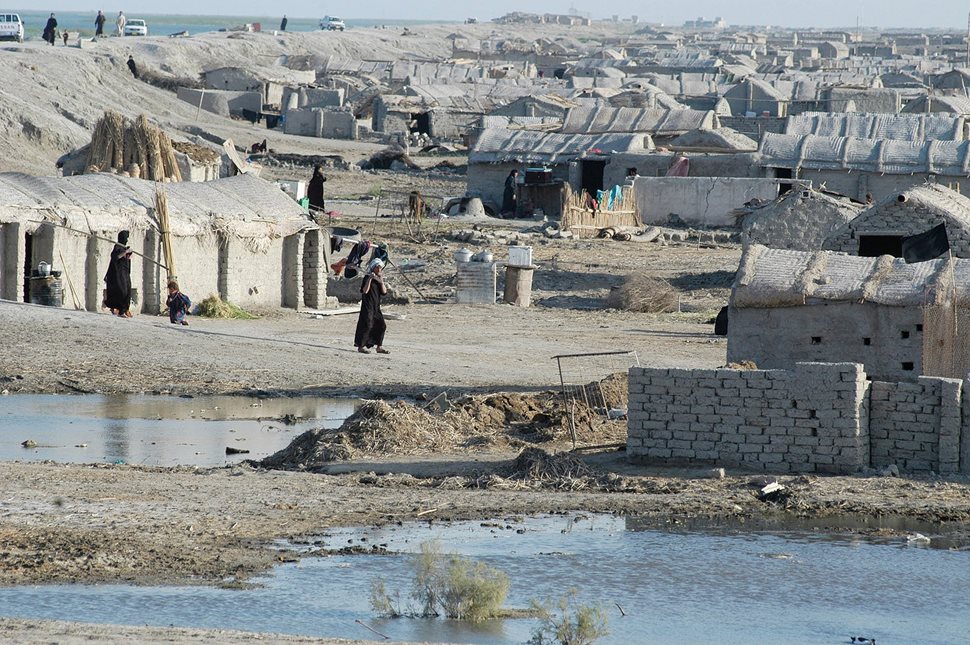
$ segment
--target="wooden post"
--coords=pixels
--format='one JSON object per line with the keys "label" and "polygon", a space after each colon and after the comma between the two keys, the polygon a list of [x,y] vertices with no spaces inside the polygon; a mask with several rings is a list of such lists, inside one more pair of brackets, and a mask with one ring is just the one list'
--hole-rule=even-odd
{"label": "wooden post", "polygon": [[163,253],[165,254],[165,264],[167,268],[167,280],[177,280],[177,272],[172,250],[171,241],[171,232],[169,214],[167,207],[167,197],[164,191],[156,185],[155,200],[156,211],[159,221]]}

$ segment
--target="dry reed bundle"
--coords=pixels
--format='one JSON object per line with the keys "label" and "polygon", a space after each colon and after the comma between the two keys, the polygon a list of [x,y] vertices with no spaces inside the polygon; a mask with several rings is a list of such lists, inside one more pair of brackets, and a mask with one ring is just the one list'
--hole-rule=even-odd
{"label": "dry reed bundle", "polygon": [[622,189],[620,199],[614,201],[610,208],[605,203],[593,210],[588,193],[584,190],[574,194],[567,183],[564,188],[562,217],[560,225],[563,230],[569,230],[583,237],[595,237],[603,228],[642,227],[634,193],[631,188]]}
{"label": "dry reed bundle", "polygon": [[108,172],[113,169],[120,170],[124,168],[124,118],[119,114],[112,111],[106,111],[96,124],[88,154],[87,167],[94,167],[103,172]]}
{"label": "dry reed bundle", "polygon": [[198,315],[210,318],[252,320],[258,317],[231,303],[224,301],[219,295],[213,294],[198,303]]}
{"label": "dry reed bundle", "polygon": [[93,133],[86,166],[88,172],[128,171],[134,165],[138,166],[138,177],[155,181],[182,181],[171,139],[161,129],[149,122],[147,116],[141,114],[133,124],[114,111],[106,111],[97,124]]}
{"label": "dry reed bundle", "polygon": [[651,277],[636,273],[629,275],[621,286],[612,290],[607,298],[606,303],[609,308],[642,313],[668,313],[678,311],[678,292],[665,280]]}

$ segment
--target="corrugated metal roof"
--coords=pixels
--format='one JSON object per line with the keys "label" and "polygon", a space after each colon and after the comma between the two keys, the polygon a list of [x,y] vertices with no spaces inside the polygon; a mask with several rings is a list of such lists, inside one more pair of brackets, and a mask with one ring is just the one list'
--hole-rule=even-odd
{"label": "corrugated metal roof", "polygon": [[761,139],[760,152],[763,166],[769,167],[849,170],[899,174],[924,173],[951,176],[970,176],[970,141],[929,141],[913,142],[882,139],[878,140],[847,137],[825,137],[813,135],[788,135],[765,133]]}
{"label": "corrugated metal roof", "polygon": [[952,300],[965,307],[970,300],[970,260],[944,259],[908,264],[902,259],[885,256],[878,258],[859,257],[832,252],[809,252],[772,249],[758,245],[751,245],[745,251],[732,294],[732,304],[738,308],[761,307],[783,307],[842,302],[862,303],[867,302],[890,306],[919,306]]}
{"label": "corrugated metal roof", "polygon": [[849,113],[819,113],[811,112],[789,117],[785,134],[792,135],[846,136],[867,139],[888,139],[904,141],[920,141],[932,139],[945,140],[964,140],[964,121],[963,117],[935,114],[920,114],[904,115]]}
{"label": "corrugated metal roof", "polygon": [[606,107],[588,108],[572,108],[567,112],[562,130],[563,133],[590,134],[629,132],[642,132],[657,135],[674,135],[698,129],[712,129],[716,127],[716,118],[714,112],[686,109],[669,110],[625,107]]}
{"label": "corrugated metal roof", "polygon": [[616,152],[634,152],[650,149],[654,146],[649,136],[644,134],[610,134],[592,135],[545,133],[530,131],[489,128],[484,130],[469,155],[469,163],[496,163],[513,162],[557,164],[589,154],[610,154]]}

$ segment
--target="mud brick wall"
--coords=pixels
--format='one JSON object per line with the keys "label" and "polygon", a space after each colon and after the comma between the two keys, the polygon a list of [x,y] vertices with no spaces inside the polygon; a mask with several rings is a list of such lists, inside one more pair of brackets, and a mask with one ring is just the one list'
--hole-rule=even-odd
{"label": "mud brick wall", "polygon": [[951,379],[920,377],[916,383],[896,383],[872,382],[870,398],[870,420],[871,464],[877,468],[895,463],[899,469],[910,472],[922,472],[957,473],[960,467],[960,443],[962,419],[962,381]]}
{"label": "mud brick wall", "polygon": [[636,461],[683,464],[708,463],[776,472],[852,473],[869,464],[869,444],[866,402],[869,388],[860,364],[797,363],[794,370],[694,370],[635,368],[630,371],[628,454]]}
{"label": "mud brick wall", "polygon": [[732,466],[774,472],[853,473],[865,468],[895,465],[903,472],[970,475],[970,396],[964,396],[967,381],[934,377],[919,377],[916,382],[869,381],[860,363],[797,363],[793,370],[699,370],[631,368],[627,454],[636,462]]}

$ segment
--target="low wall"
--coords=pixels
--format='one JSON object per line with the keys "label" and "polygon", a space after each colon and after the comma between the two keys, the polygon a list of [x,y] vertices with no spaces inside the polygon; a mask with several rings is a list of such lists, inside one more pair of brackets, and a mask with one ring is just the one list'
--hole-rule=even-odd
{"label": "low wall", "polygon": [[731,466],[766,472],[799,472],[849,474],[871,467],[897,466],[903,472],[970,473],[970,397],[963,398],[963,381],[923,376],[915,383],[870,382],[859,363],[799,363],[791,370],[704,370],[633,368],[629,374],[629,412],[627,452],[632,460],[650,463]]}
{"label": "low wall", "polygon": [[726,227],[737,226],[737,220],[733,211],[753,199],[772,201],[780,194],[777,180],[730,177],[637,177],[634,184],[638,208],[644,224],[667,224],[672,213],[689,225]]}

